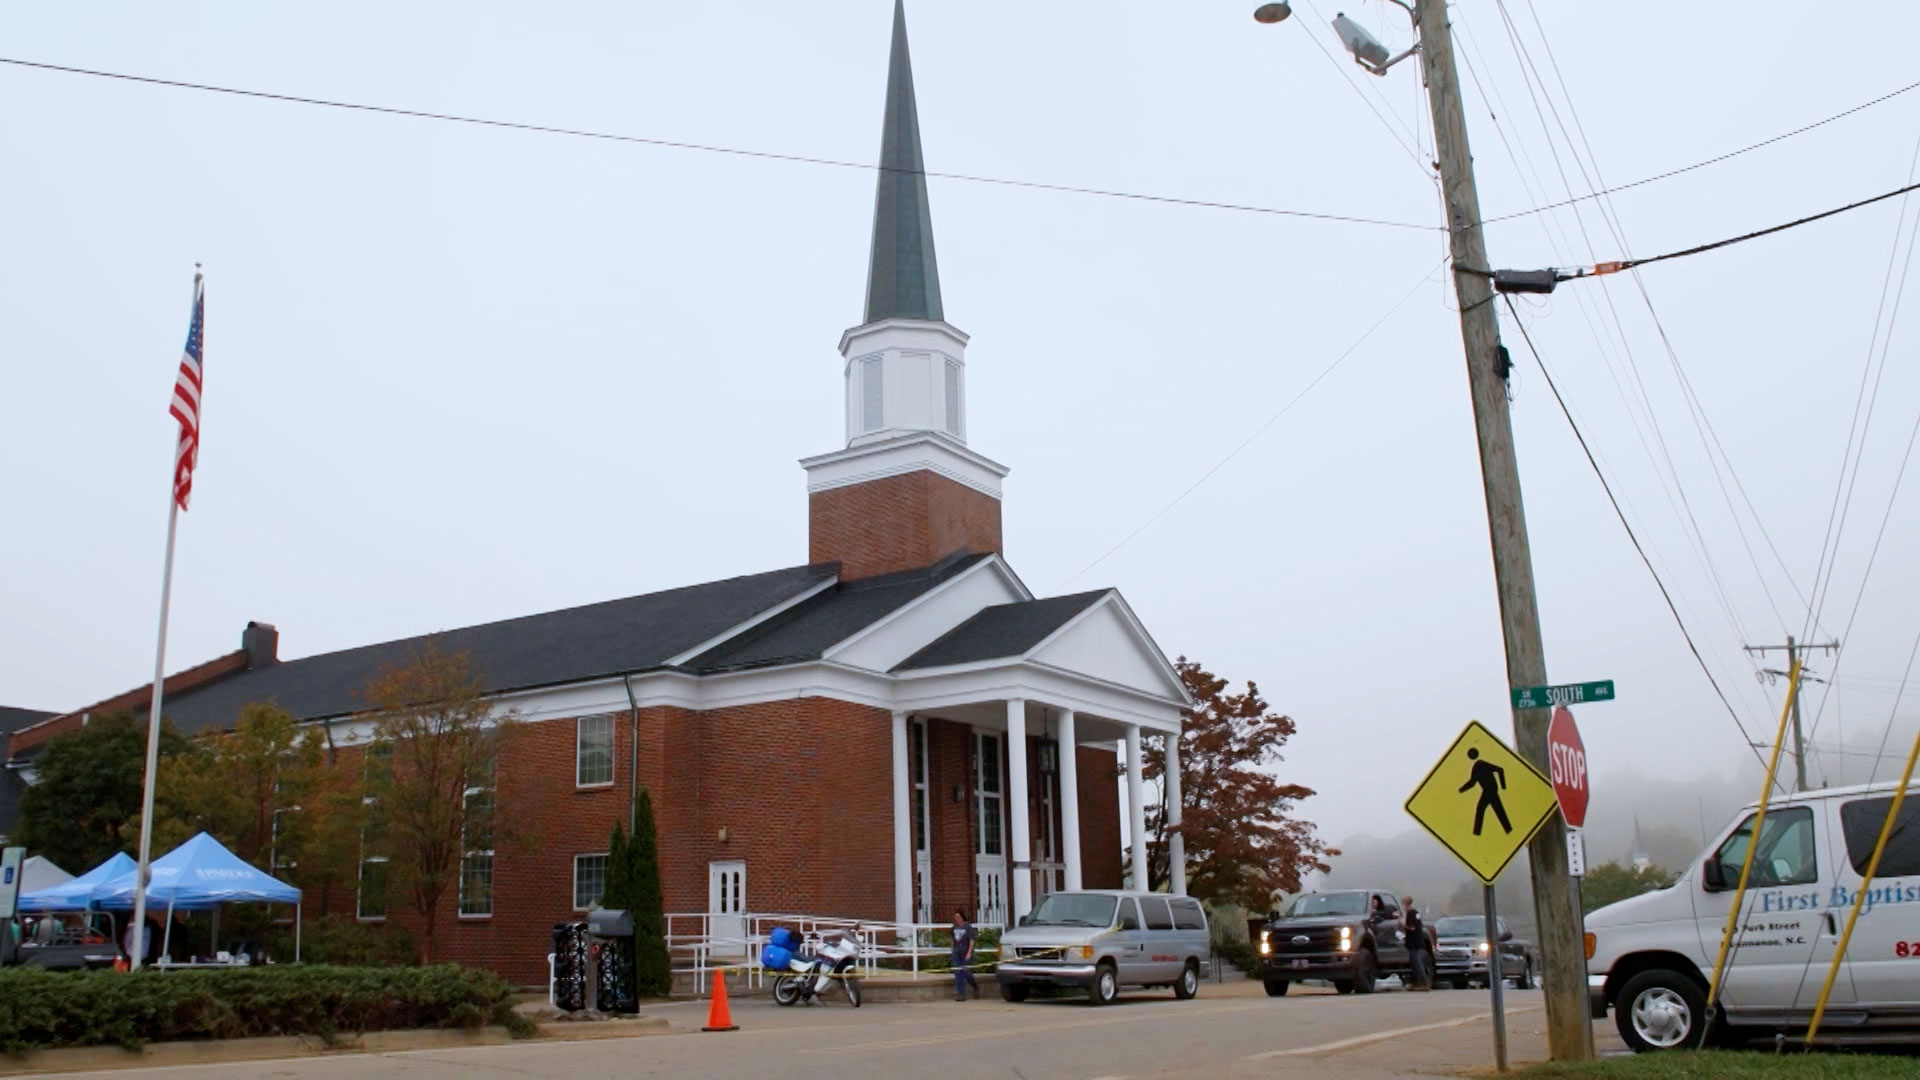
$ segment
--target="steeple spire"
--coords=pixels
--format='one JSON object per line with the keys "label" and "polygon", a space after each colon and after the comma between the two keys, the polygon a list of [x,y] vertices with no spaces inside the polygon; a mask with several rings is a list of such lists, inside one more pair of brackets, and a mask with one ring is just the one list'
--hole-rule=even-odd
{"label": "steeple spire", "polygon": [[865,316],[868,323],[894,317],[941,321],[943,314],[908,43],[903,0],[896,0],[894,15]]}

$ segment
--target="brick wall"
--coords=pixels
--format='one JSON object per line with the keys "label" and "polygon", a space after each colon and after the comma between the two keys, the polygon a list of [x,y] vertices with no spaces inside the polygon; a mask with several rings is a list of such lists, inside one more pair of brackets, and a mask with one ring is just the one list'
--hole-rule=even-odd
{"label": "brick wall", "polygon": [[1122,887],[1123,865],[1118,786],[1119,756],[1113,751],[1098,746],[1080,746],[1078,750],[1078,781],[1081,819],[1082,873],[1084,887],[1116,889]]}
{"label": "brick wall", "polygon": [[841,562],[843,578],[852,579],[930,565],[957,551],[1003,552],[1000,502],[993,497],[927,470],[922,470],[810,494],[810,563]]}

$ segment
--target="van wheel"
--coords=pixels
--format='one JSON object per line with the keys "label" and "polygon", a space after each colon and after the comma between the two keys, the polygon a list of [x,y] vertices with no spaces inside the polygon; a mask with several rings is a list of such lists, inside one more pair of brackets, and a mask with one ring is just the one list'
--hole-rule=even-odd
{"label": "van wheel", "polygon": [[1190,960],[1184,968],[1180,977],[1173,987],[1176,1000],[1190,1000],[1196,996],[1199,984],[1199,976],[1197,963]]}
{"label": "van wheel", "polygon": [[1617,1028],[1624,1042],[1636,1052],[1647,1052],[1700,1046],[1705,1028],[1705,1002],[1702,990],[1695,981],[1680,973],[1663,969],[1653,969],[1635,976],[1621,989],[1615,1009]]}
{"label": "van wheel", "polygon": [[1089,1004],[1095,1007],[1109,1005],[1118,998],[1117,973],[1112,961],[1102,961],[1098,966],[1093,984],[1089,988]]}
{"label": "van wheel", "polygon": [[1025,1002],[1029,995],[1029,987],[1023,984],[1015,983],[1000,983],[1000,989],[1003,999],[1008,1002],[1015,1003]]}
{"label": "van wheel", "polygon": [[1266,995],[1270,997],[1283,997],[1287,995],[1289,987],[1289,981],[1284,979],[1267,979],[1263,981]]}

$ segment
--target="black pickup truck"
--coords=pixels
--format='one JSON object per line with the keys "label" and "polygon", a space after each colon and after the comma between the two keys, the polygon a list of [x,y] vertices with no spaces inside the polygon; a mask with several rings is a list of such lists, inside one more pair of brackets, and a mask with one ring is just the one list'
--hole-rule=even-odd
{"label": "black pickup truck", "polygon": [[1259,975],[1269,996],[1284,996],[1293,981],[1328,981],[1339,994],[1372,993],[1377,980],[1385,976],[1409,977],[1411,963],[1400,924],[1401,912],[1397,897],[1386,889],[1312,892],[1296,897],[1283,912],[1272,912],[1256,943],[1259,960]]}

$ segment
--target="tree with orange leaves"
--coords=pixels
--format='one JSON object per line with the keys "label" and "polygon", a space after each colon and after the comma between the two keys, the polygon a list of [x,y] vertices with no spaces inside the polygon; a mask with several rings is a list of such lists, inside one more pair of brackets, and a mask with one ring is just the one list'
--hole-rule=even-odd
{"label": "tree with orange leaves", "polygon": [[[1180,742],[1182,812],[1178,832],[1184,837],[1187,893],[1206,902],[1234,904],[1250,911],[1266,911],[1277,894],[1298,891],[1306,874],[1328,868],[1322,857],[1335,853],[1317,838],[1314,824],[1291,814],[1297,802],[1314,794],[1310,787],[1282,783],[1271,770],[1283,760],[1280,750],[1297,729],[1292,718],[1273,712],[1250,680],[1241,694],[1229,693],[1229,683],[1182,657],[1175,666],[1195,706],[1184,714]],[[1169,828],[1163,799],[1155,799],[1146,809],[1150,886],[1164,889],[1170,881]],[[1163,793],[1166,759],[1163,740],[1146,746],[1144,780]]]}

